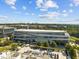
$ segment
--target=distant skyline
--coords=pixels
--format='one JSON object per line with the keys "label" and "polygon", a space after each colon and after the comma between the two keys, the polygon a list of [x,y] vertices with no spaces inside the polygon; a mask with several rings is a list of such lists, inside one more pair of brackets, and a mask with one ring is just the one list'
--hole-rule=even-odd
{"label": "distant skyline", "polygon": [[66,23],[70,24],[68,23],[75,24],[79,24],[79,0],[0,0],[0,23]]}

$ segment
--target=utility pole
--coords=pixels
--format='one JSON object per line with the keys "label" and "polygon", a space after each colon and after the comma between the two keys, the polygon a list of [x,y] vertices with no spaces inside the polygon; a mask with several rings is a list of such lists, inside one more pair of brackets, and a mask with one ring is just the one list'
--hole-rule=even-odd
{"label": "utility pole", "polygon": [[29,27],[30,25],[28,23],[27,28],[27,29],[31,28]]}

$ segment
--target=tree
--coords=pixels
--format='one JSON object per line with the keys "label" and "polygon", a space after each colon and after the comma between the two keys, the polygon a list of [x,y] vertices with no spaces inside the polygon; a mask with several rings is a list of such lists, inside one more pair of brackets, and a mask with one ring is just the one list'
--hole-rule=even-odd
{"label": "tree", "polygon": [[77,59],[76,53],[75,46],[71,46],[70,44],[66,44],[66,46],[67,52],[68,50],[71,56],[71,59]]}
{"label": "tree", "polygon": [[45,43],[42,43],[44,47],[48,47],[48,43],[47,42],[43,42]]}
{"label": "tree", "polygon": [[66,49],[69,50],[72,48],[70,44],[68,42],[65,46]]}
{"label": "tree", "polygon": [[0,41],[0,46],[6,46],[10,44],[11,43],[13,42],[7,39],[2,38]]}
{"label": "tree", "polygon": [[71,59],[77,59],[76,52],[76,50],[75,49],[71,49],[70,53],[71,57]]}
{"label": "tree", "polygon": [[37,41],[34,39],[31,41],[34,43]]}
{"label": "tree", "polygon": [[11,50],[16,50],[17,48],[17,44],[15,43],[13,43],[9,46],[11,46]]}
{"label": "tree", "polygon": [[52,41],[50,45],[52,47],[57,47],[57,45],[55,41]]}
{"label": "tree", "polygon": [[36,43],[38,44],[36,45],[41,46],[41,43],[39,42]]}
{"label": "tree", "polygon": [[48,39],[48,43],[50,46],[51,43]]}

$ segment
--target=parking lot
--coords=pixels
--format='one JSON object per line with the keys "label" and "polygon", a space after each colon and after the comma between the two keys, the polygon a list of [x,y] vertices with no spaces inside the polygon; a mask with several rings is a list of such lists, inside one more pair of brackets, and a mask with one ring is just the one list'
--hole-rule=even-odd
{"label": "parking lot", "polygon": [[53,51],[50,52],[46,50],[34,49],[33,49],[29,47],[20,47],[20,49],[19,50],[14,52],[10,52],[10,51],[6,53],[7,52],[5,52],[1,54],[0,55],[0,59],[8,59],[6,58],[11,59],[66,59],[66,54],[64,53],[63,55],[63,52],[59,52]]}

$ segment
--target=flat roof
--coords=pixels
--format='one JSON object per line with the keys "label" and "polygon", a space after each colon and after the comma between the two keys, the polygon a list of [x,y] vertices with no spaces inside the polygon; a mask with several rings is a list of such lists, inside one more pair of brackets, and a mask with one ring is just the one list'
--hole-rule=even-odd
{"label": "flat roof", "polygon": [[35,29],[17,29],[14,31],[26,32],[67,32],[63,30],[47,30]]}
{"label": "flat roof", "polygon": [[13,27],[1,26],[0,25],[0,29],[12,29]]}

